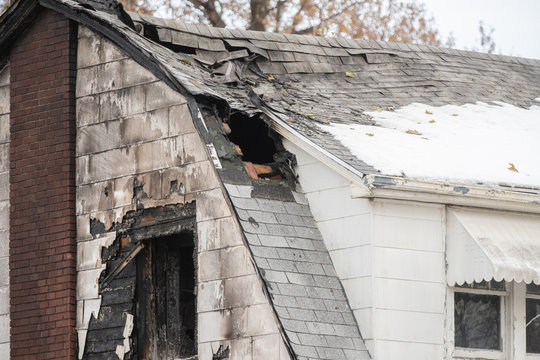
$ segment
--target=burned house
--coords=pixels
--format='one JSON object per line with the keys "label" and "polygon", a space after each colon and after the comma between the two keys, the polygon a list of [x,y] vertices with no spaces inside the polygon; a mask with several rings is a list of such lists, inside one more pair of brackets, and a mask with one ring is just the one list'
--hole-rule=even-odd
{"label": "burned house", "polygon": [[537,359],[540,353],[540,325],[535,322],[540,311],[540,179],[537,158],[540,112],[540,61],[407,44],[221,29],[125,12],[114,0],[18,0],[0,18],[0,353],[3,358],[169,359]]}

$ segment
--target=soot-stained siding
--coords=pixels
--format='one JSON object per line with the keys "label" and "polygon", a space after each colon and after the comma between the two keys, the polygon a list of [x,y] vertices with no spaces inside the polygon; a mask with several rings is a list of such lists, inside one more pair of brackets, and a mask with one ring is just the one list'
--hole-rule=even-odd
{"label": "soot-stained siding", "polygon": [[[81,26],[79,34],[79,53],[77,95],[77,184],[78,298],[77,328],[79,336],[79,349],[84,349],[90,322],[99,319],[101,303],[99,279],[106,266],[101,255],[102,247],[113,249],[118,244],[116,226],[130,212],[176,204],[183,205],[196,201],[196,239],[197,317],[197,330],[196,338],[199,359],[208,359],[228,353],[239,358],[259,358],[269,353],[280,359],[289,358],[270,303],[262,290],[262,283],[254,268],[248,249],[206,148],[195,128],[185,99],[132,60],[128,58],[112,43]],[[116,357],[124,358],[132,351],[129,334],[123,337],[125,342],[116,344]],[[137,313],[133,318],[127,316],[119,321],[128,334],[131,322],[136,329]],[[159,237],[168,235],[162,228],[153,235]],[[125,267],[126,274],[137,270]],[[126,292],[132,291],[128,285]]]}

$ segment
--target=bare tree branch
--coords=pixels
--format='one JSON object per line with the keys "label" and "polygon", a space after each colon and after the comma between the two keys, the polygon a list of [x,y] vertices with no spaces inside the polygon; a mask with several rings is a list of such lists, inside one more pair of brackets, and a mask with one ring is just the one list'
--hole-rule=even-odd
{"label": "bare tree branch", "polygon": [[275,16],[275,23],[274,32],[278,32],[281,26],[281,24],[283,13],[283,9],[285,5],[286,1],[284,0],[278,0],[275,10],[276,15]]}
{"label": "bare tree branch", "polygon": [[188,0],[188,2],[192,3],[195,7],[204,12],[210,23],[211,24],[216,27],[225,27],[226,25],[221,15],[217,10],[215,0],[199,1],[201,0]]}
{"label": "bare tree branch", "polygon": [[[321,17],[318,24],[311,26],[307,28],[298,30],[294,29],[291,33],[298,34],[315,34],[325,23],[338,17],[342,15],[353,7],[364,1],[354,1],[354,2],[344,7],[332,14],[324,18]],[[320,14],[322,15],[322,11]]]}
{"label": "bare tree branch", "polygon": [[266,20],[269,10],[269,0],[250,0],[251,10],[251,19],[249,28],[250,30],[265,31],[266,29]]}

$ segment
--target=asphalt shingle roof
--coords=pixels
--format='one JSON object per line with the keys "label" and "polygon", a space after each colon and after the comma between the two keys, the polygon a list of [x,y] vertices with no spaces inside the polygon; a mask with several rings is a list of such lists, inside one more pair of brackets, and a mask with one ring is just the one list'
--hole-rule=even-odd
{"label": "asphalt shingle roof", "polygon": [[[427,46],[355,39],[317,37],[210,28],[202,25],[191,25],[178,21],[166,20],[133,14],[134,21],[149,32],[156,32],[160,42],[166,46],[172,44],[191,54],[192,67],[207,71],[205,76],[193,73],[199,82],[227,100],[233,109],[257,113],[247,94],[251,88],[273,111],[294,120],[288,124],[304,136],[364,174],[378,173],[377,169],[353,156],[348,149],[318,127],[316,123],[374,124],[365,111],[395,109],[414,102],[436,106],[467,103],[499,101],[523,107],[539,104],[534,100],[540,97],[540,61],[536,60]],[[219,65],[232,53],[242,49],[247,50],[253,57],[232,60],[232,70],[226,77]],[[207,72],[212,72],[214,76],[210,79]]]}
{"label": "asphalt shingle roof", "polygon": [[[129,26],[112,13],[94,10],[71,0],[41,0],[42,5],[54,8],[75,19],[84,19],[87,26],[122,44],[124,49],[136,49],[140,61],[169,84],[196,97],[212,98],[227,103],[232,112],[261,113],[261,102],[254,100],[254,93],[269,110],[291,120],[288,124],[305,137],[364,174],[378,173],[377,169],[353,156],[347,148],[318,127],[318,123],[375,124],[365,112],[369,110],[395,108],[414,102],[432,105],[458,104],[480,101],[502,101],[524,107],[531,106],[540,95],[540,61],[427,46],[352,39],[289,35],[215,28],[130,13],[136,29]],[[257,265],[266,283],[280,321],[298,358],[327,359],[365,359],[369,358],[354,318],[319,231],[301,194],[295,193],[295,201],[283,201],[255,198],[249,185],[234,185],[225,183]]]}
{"label": "asphalt shingle roof", "polygon": [[320,233],[311,214],[307,201],[301,193],[295,193],[295,201],[280,201],[252,197],[252,187],[248,185],[225,184],[237,213],[256,263],[266,283],[274,306],[292,347],[298,359],[370,359],[344,292]]}

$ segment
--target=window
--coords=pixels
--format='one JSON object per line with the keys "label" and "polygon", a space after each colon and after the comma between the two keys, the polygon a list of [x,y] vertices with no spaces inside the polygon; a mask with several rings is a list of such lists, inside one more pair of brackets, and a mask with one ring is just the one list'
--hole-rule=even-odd
{"label": "window", "polygon": [[455,301],[454,309],[455,315],[455,346],[459,347],[470,348],[496,350],[501,350],[501,329],[500,325],[501,313],[501,301],[500,296],[492,295],[482,295],[457,292],[454,297]]}
{"label": "window", "polygon": [[464,348],[503,351],[503,343],[501,321],[504,313],[503,308],[505,294],[506,295],[504,282],[484,282],[468,284],[456,287],[454,295],[454,345],[458,348]]}
{"label": "window", "polygon": [[461,285],[449,288],[447,314],[450,321],[447,330],[447,341],[454,344],[448,348],[447,359],[540,360],[540,285],[511,282],[482,281],[477,283]]}
{"label": "window", "polygon": [[540,354],[540,285],[530,284],[526,286],[526,352],[532,354]]}

